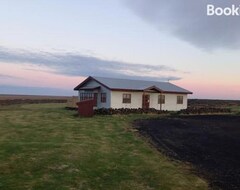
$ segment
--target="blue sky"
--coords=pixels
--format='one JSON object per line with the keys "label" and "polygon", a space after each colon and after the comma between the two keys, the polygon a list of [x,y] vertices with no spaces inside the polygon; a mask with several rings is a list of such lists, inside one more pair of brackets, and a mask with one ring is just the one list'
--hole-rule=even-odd
{"label": "blue sky", "polygon": [[[15,93],[24,93],[24,87],[29,94],[29,87],[47,89],[52,88],[61,90],[56,95],[63,91],[67,96],[75,93],[71,90],[88,75],[109,76],[157,80],[169,80],[175,84],[182,86],[194,92],[193,97],[200,98],[211,98],[240,99],[239,53],[239,41],[238,32],[240,32],[239,18],[209,18],[205,16],[205,4],[212,1],[201,0],[197,2],[188,0],[177,1],[173,0],[167,2],[162,0],[141,0],[137,1],[129,0],[114,0],[110,1],[90,0],[86,1],[80,0],[53,0],[49,1],[45,0],[9,0],[0,2],[0,21],[1,25],[0,36],[0,91],[8,92],[6,86],[9,86],[9,94],[14,87],[23,88]],[[41,92],[53,95],[54,90]],[[221,0],[217,3],[223,5],[226,1]],[[229,27],[227,23],[232,23]],[[228,1],[233,3],[236,1]]]}

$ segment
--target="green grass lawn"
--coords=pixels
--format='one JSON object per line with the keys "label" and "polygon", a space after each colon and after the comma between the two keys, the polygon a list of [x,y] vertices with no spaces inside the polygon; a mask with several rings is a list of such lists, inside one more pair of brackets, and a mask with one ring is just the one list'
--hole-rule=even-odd
{"label": "green grass lawn", "polygon": [[169,190],[196,190],[207,189],[207,185],[205,181],[191,173],[190,167],[178,162],[171,161],[153,148],[141,138],[136,135],[131,129],[131,121],[137,118],[150,117],[153,116],[141,115],[115,116],[96,116],[92,118],[81,118],[74,116],[74,111],[66,111],[63,104],[34,104],[32,105],[20,105],[0,107],[0,189],[4,189],[9,190],[14,189],[59,189],[90,189],[94,190],[100,189],[107,190],[111,189],[118,190],[150,190],[154,189]]}

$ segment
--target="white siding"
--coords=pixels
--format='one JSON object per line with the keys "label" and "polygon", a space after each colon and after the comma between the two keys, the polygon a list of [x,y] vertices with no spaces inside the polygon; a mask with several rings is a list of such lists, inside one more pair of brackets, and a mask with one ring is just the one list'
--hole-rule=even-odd
{"label": "white siding", "polygon": [[[187,95],[185,94],[162,94],[165,95],[165,104],[162,104],[162,110],[177,111],[182,109],[186,109],[187,107]],[[150,106],[151,108],[160,109],[160,104],[158,104],[158,99],[159,93],[151,93],[150,96]],[[177,104],[177,96],[183,96],[183,104]]]}
{"label": "white siding", "polygon": [[[111,94],[111,102],[110,106],[113,108],[142,108],[142,98],[143,92],[132,92],[116,91],[112,91]],[[185,94],[162,94],[165,95],[165,104],[162,104],[162,110],[176,111],[187,108],[187,95]],[[150,108],[154,108],[160,110],[160,104],[158,104],[158,96],[161,94],[157,93],[144,93],[150,95]],[[122,98],[123,94],[131,94],[131,102],[130,104],[122,103]],[[177,104],[177,96],[183,96],[183,104]]]}
{"label": "white siding", "polygon": [[[142,94],[144,93],[140,92],[132,92],[116,91],[112,91],[111,94],[111,107],[114,108],[142,108]],[[129,103],[122,103],[123,95],[124,94],[131,94],[131,101],[130,105]]]}

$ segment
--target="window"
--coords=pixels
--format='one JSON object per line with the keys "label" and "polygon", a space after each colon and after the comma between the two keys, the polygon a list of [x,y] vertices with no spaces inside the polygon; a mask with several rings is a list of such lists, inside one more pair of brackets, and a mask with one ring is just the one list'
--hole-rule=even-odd
{"label": "window", "polygon": [[123,101],[121,102],[126,103],[131,103],[131,94],[123,94]]}
{"label": "window", "polygon": [[177,104],[183,104],[183,96],[177,96]]}
{"label": "window", "polygon": [[165,95],[159,95],[158,98],[158,104],[165,104]]}
{"label": "window", "polygon": [[85,100],[93,99],[94,95],[93,93],[80,93],[80,101]]}
{"label": "window", "polygon": [[106,103],[106,93],[101,93],[101,103]]}

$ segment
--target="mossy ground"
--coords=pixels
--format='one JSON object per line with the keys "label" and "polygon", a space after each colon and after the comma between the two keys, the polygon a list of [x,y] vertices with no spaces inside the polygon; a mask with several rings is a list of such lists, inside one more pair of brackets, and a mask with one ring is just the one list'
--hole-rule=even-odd
{"label": "mossy ground", "polygon": [[132,130],[131,123],[134,119],[155,117],[150,115],[104,116],[96,116],[92,118],[80,118],[76,116],[74,111],[68,111],[64,109],[65,104],[34,104],[30,105],[19,105],[0,107],[0,189],[4,189],[8,190],[15,189],[52,189],[89,189],[140,190],[154,189],[171,190],[200,190],[207,189],[207,185],[205,181],[191,173],[188,167],[184,164],[172,161],[160,153],[139,137]]}

